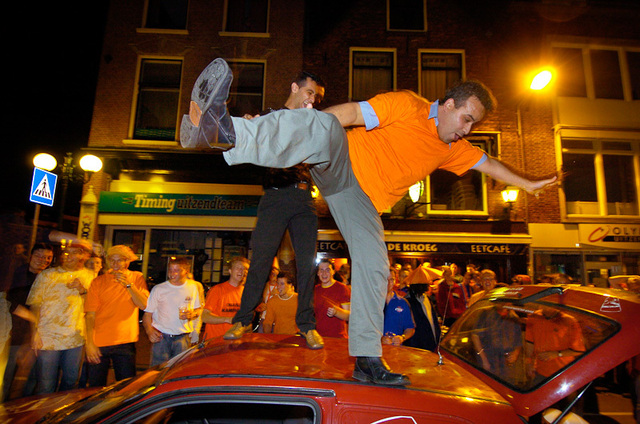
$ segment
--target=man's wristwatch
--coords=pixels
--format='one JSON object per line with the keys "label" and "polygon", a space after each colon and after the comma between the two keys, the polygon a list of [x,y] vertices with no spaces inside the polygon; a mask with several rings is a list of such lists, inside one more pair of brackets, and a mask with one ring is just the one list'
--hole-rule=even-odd
{"label": "man's wristwatch", "polygon": [[131,288],[131,284],[127,283],[125,287],[127,289]]}

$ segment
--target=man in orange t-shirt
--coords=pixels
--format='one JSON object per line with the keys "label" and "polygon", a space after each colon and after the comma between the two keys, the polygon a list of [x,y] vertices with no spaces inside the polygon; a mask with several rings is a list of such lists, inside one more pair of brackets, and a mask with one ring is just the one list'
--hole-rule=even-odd
{"label": "man in orange t-shirt", "polygon": [[527,318],[525,335],[526,345],[525,352],[528,359],[528,375],[533,378],[534,385],[549,377],[574,360],[578,356],[584,354],[585,350],[583,335],[577,320],[572,316],[552,307],[543,306],[542,308],[531,315]]}
{"label": "man in orange t-shirt", "polygon": [[[183,147],[227,148],[223,155],[229,165],[248,163],[274,168],[286,168],[302,162],[312,165],[311,172],[314,182],[322,194],[349,249],[353,266],[351,283],[352,289],[349,335],[349,354],[356,357],[354,379],[387,385],[405,385],[411,383],[405,375],[393,373],[382,359],[381,341],[388,270],[388,256],[379,212],[394,204],[415,183],[437,169],[449,170],[459,175],[473,169],[532,193],[554,182],[556,177],[533,182],[512,172],[499,161],[487,155],[463,139],[485,115],[493,110],[496,102],[490,90],[478,81],[465,81],[449,89],[442,100],[432,103],[409,91],[380,94],[366,102],[353,102],[327,108],[324,112],[302,109],[279,111],[250,120],[230,117],[225,105],[233,75],[225,61],[219,58],[213,61],[200,76],[193,90],[189,114],[183,120],[180,137]],[[343,127],[358,127],[345,133]]]}
{"label": "man in orange t-shirt", "polygon": [[204,340],[224,335],[232,325],[231,321],[240,307],[242,294],[244,289],[244,285],[249,267],[249,260],[243,257],[236,257],[231,259],[230,264],[230,277],[228,281],[217,285],[211,288],[207,294],[202,316],[202,321],[205,325]]}
{"label": "man in orange t-shirt", "polygon": [[117,245],[108,249],[106,260],[110,268],[108,272],[96,278],[89,288],[85,302],[86,337],[85,352],[88,364],[87,369],[87,376],[90,387],[106,386],[110,362],[112,363],[116,381],[135,376],[136,372],[136,351],[135,344],[138,340],[139,332],[139,310],[146,307],[149,294],[143,274],[128,269],[130,262],[139,259],[128,246]]}

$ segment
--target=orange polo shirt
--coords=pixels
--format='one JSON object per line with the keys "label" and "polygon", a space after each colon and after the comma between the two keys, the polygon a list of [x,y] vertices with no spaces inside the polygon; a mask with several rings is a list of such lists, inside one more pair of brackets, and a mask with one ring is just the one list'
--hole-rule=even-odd
{"label": "orange polo shirt", "polygon": [[[126,343],[137,342],[139,333],[139,309],[133,302],[126,288],[117,282],[113,274],[108,273],[97,277],[89,289],[85,301],[85,312],[95,312],[94,343],[99,347],[116,345]],[[143,275],[139,272],[131,271],[128,279],[129,283],[145,293],[149,294]]]}
{"label": "orange polo shirt", "polygon": [[363,126],[347,131],[349,143],[349,152],[353,170],[364,192],[368,195],[379,212],[391,206],[404,196],[410,186],[423,179],[437,169],[444,169],[461,176],[481,159],[484,153],[464,139],[448,144],[439,139],[434,119],[428,119],[431,102],[409,91],[381,93],[368,101],[378,117],[379,125],[374,129],[367,131]]}

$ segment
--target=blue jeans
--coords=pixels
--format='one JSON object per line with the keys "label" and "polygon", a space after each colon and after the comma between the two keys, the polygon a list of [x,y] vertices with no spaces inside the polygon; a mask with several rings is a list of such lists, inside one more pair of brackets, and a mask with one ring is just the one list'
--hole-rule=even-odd
{"label": "blue jeans", "polygon": [[39,350],[37,354],[37,364],[39,380],[37,385],[36,394],[43,394],[55,392],[58,385],[58,381],[59,373],[61,372],[59,391],[64,391],[74,389],[77,382],[82,361],[83,345],[75,348],[57,351],[55,350]]}
{"label": "blue jeans", "polygon": [[136,353],[135,342],[109,346],[99,347],[101,355],[101,362],[98,364],[93,364],[87,363],[87,376],[90,387],[106,386],[110,362],[113,366],[115,377],[117,381],[127,378],[132,377],[136,375]]}
{"label": "blue jeans", "polygon": [[188,332],[181,335],[174,336],[163,333],[163,337],[162,340],[152,345],[150,366],[154,366],[162,363],[168,360],[186,350],[190,348],[190,336]]}

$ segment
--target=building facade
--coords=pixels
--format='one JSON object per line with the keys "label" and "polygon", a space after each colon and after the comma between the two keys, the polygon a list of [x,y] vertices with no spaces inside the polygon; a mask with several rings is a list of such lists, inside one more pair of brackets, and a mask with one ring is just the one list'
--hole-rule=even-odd
{"label": "building facade", "polygon": [[[180,118],[187,112],[192,85],[200,71],[215,57],[225,57],[235,74],[228,107],[233,115],[254,114],[266,107],[279,107],[285,101],[293,75],[302,68],[320,75],[327,82],[326,99],[320,107],[369,98],[382,91],[410,89],[433,101],[443,96],[446,87],[465,77],[481,80],[494,90],[499,108],[476,128],[468,139],[515,170],[533,179],[558,174],[561,182],[535,196],[521,192],[516,202],[504,203],[501,193],[505,185],[472,171],[461,177],[440,170],[417,184],[402,200],[383,214],[390,260],[415,265],[427,261],[436,266],[453,262],[493,268],[504,282],[516,274],[542,275],[563,272],[586,284],[600,284],[606,275],[639,273],[640,249],[640,31],[634,21],[640,10],[635,2],[565,1],[392,1],[313,2],[276,0],[237,2],[231,0],[133,1],[113,0],[110,5],[88,150],[104,158],[107,166],[92,182],[99,200],[95,224],[106,245],[123,243],[135,246],[141,258],[139,268],[151,279],[162,279],[168,255],[187,255],[194,258],[194,272],[205,284],[225,281],[225,260],[236,254],[247,254],[263,170],[257,167],[228,167],[218,152],[192,152],[181,149],[177,141]],[[317,254],[342,258],[349,254],[321,198],[316,199],[321,220]],[[527,88],[532,72],[549,65],[557,76],[549,88],[538,93]],[[281,251],[286,263],[292,256],[286,242]]]}

